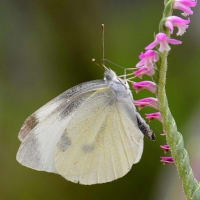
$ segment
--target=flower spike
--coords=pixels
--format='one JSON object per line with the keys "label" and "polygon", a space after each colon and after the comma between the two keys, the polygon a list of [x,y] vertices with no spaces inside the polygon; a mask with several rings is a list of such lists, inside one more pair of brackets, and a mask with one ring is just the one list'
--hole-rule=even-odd
{"label": "flower spike", "polygon": [[188,19],[186,20],[176,16],[171,16],[167,18],[165,24],[165,26],[169,28],[171,33],[172,34],[174,30],[174,27],[177,27],[178,29],[177,36],[180,36],[184,34],[186,30],[189,26],[188,24],[190,23],[190,19]]}
{"label": "flower spike", "polygon": [[185,194],[188,199],[200,200],[200,184],[194,176],[192,169],[190,165],[189,158],[187,151],[184,147],[184,141],[182,136],[180,132],[178,131],[176,123],[172,114],[169,109],[167,97],[165,89],[166,85],[167,65],[168,52],[170,51],[172,45],[177,45],[182,44],[182,41],[171,38],[171,34],[173,34],[176,27],[178,29],[176,35],[180,36],[184,34],[190,23],[190,19],[184,19],[180,17],[176,16],[172,16],[173,12],[173,9],[179,9],[185,17],[193,14],[192,8],[197,5],[197,0],[164,0],[164,8],[162,18],[160,22],[159,28],[160,32],[156,34],[154,41],[149,44],[145,49],[146,51],[141,53],[139,57],[139,61],[136,65],[137,71],[133,72],[135,76],[141,78],[145,75],[149,75],[150,76],[154,75],[156,65],[156,76],[152,78],[156,81],[156,83],[149,81],[132,82],[133,87],[136,92],[146,89],[156,94],[157,99],[152,97],[150,97],[134,101],[134,104],[141,109],[147,106],[149,107],[158,108],[159,104],[159,112],[152,113],[146,114],[146,119],[150,121],[155,119],[160,121],[163,126],[163,132],[160,136],[166,136],[167,142],[168,144],[159,146],[165,153],[171,151],[173,156],[165,156],[160,158],[160,161],[164,164],[175,164],[181,178]]}
{"label": "flower spike", "polygon": [[170,51],[171,48],[170,48],[169,44],[173,44],[175,45],[182,44],[182,41],[181,41],[174,39],[169,38],[165,33],[160,33],[162,32],[158,33],[156,36],[156,37],[157,38],[144,49],[148,50],[155,48],[158,45],[160,45],[159,50],[162,54],[165,51]]}
{"label": "flower spike", "polygon": [[142,81],[140,82],[134,82],[133,85],[134,90],[135,88],[136,93],[137,93],[142,90],[145,89],[146,89],[152,92],[153,93],[155,93],[157,89],[156,83],[155,83],[151,81]]}

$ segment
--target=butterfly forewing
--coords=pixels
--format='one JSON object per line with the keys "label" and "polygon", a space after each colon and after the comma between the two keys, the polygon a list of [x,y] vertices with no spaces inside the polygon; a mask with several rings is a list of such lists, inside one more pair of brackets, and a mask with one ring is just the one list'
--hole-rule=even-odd
{"label": "butterfly forewing", "polygon": [[95,80],[93,81],[85,82],[71,88],[62,93],[40,108],[30,116],[26,119],[19,133],[18,137],[20,141],[23,141],[27,134],[28,134],[40,123],[41,123],[53,115],[57,112],[62,112],[62,109],[66,107],[74,101],[72,100],[87,92],[94,91],[97,89],[102,88],[108,87],[107,86],[104,80]]}
{"label": "butterfly forewing", "polygon": [[[83,83],[68,90],[52,100],[48,103],[42,107],[29,117],[25,122],[19,134],[19,137],[22,142],[18,151],[17,155],[17,159],[21,164],[34,169],[38,170],[42,170],[51,172],[55,172],[54,161],[55,148],[57,143],[64,131],[68,124],[70,117],[75,110],[77,110],[80,105],[97,89],[101,89],[107,86],[103,80],[98,80],[94,81]],[[30,122],[34,120],[36,123],[34,124]]]}

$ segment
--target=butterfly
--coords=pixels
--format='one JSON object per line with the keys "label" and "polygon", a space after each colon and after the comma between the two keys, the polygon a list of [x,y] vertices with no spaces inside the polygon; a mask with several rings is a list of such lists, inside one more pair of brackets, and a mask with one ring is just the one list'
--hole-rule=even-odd
{"label": "butterfly", "polygon": [[64,92],[39,109],[26,119],[19,133],[19,138],[21,144],[17,153],[17,161],[25,166],[36,170],[50,172],[58,174],[62,176],[66,179],[73,182],[87,185],[110,182],[124,176],[131,170],[132,166],[140,161],[143,151],[144,135],[153,140],[156,138],[149,126],[136,110],[133,97],[127,81],[117,76],[115,72],[110,69],[105,68],[104,79],[91,81],[80,84]]}

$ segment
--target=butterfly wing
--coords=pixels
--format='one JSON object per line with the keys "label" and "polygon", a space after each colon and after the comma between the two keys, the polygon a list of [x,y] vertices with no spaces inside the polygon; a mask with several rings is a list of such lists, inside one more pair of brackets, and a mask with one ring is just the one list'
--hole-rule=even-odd
{"label": "butterfly wing", "polygon": [[108,87],[103,80],[95,80],[78,85],[66,91],[60,95],[49,102],[34,113],[25,121],[19,133],[19,138],[22,143],[18,151],[17,155],[17,159],[22,165],[38,170],[46,171],[51,172],[56,172],[54,165],[54,156],[55,152],[56,144],[60,138],[68,124],[68,122],[73,112],[78,109],[79,106],[97,90],[103,88]]}
{"label": "butterfly wing", "polygon": [[135,110],[132,99],[125,99],[117,100],[115,95],[111,89],[106,88],[106,89],[96,91],[74,112],[59,141],[56,148],[55,163],[56,171],[68,180],[88,185],[92,184],[108,182],[119,178],[123,176],[131,169],[132,165],[140,160],[143,150],[143,135],[137,125]]}
{"label": "butterfly wing", "polygon": [[31,130],[35,128],[39,123],[43,122],[51,116],[56,112],[61,111],[63,107],[67,107],[67,105],[71,103],[72,100],[87,92],[93,91],[97,90],[96,89],[108,87],[107,86],[103,80],[93,80],[95,81],[91,81],[83,83],[82,83],[67,90],[58,96],[53,99],[49,102],[40,108],[30,116],[26,119],[19,133],[18,137],[21,142],[23,141],[27,134],[31,132]]}

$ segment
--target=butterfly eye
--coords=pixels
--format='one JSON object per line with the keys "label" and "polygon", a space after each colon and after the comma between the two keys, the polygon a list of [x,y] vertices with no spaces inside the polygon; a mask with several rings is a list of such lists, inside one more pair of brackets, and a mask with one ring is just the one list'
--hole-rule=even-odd
{"label": "butterfly eye", "polygon": [[110,81],[111,81],[113,77],[108,73],[105,73],[105,78],[104,76],[105,80]]}
{"label": "butterfly eye", "polygon": [[104,74],[104,79],[108,81],[114,80],[117,76],[116,76],[115,72],[114,72],[111,70],[106,70]]}

